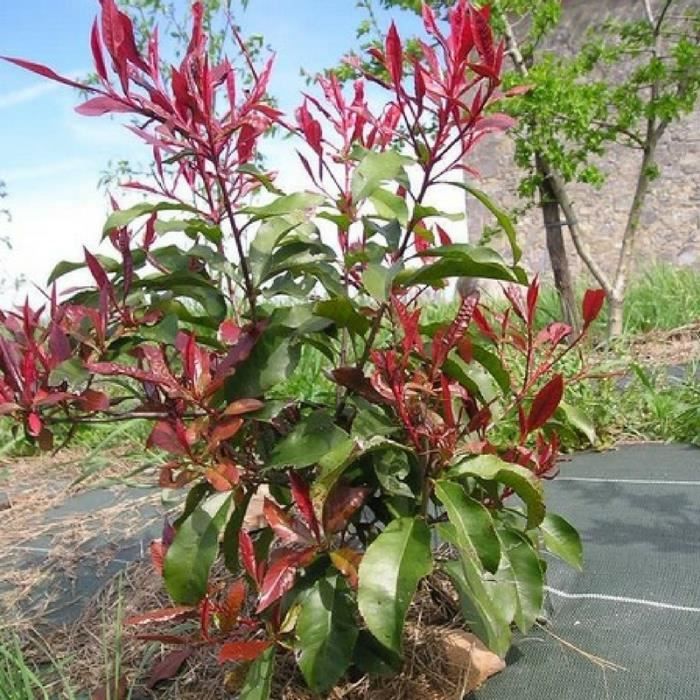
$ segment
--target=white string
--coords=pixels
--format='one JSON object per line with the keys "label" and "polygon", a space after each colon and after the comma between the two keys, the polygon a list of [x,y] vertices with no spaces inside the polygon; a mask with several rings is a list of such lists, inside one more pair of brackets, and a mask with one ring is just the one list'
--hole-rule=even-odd
{"label": "white string", "polygon": [[641,605],[654,608],[665,609],[677,611],[700,613],[700,607],[682,606],[661,602],[621,596],[607,595],[592,593],[569,593],[545,585],[545,590],[557,596],[568,599],[584,599],[601,600],[613,602]]}
{"label": "white string", "polygon": [[556,482],[564,481],[606,483],[617,483],[647,485],[666,485],[689,486],[700,486],[700,481],[685,481],[663,480],[631,479],[614,479],[599,477],[573,477],[560,476],[556,477]]}

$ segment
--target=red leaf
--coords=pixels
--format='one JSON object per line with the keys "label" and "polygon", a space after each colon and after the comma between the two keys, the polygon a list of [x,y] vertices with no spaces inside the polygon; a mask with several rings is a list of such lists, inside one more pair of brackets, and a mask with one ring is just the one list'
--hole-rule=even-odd
{"label": "red leaf", "polygon": [[436,37],[442,38],[438,27],[434,11],[427,2],[422,2],[422,12],[423,20],[426,31]]}
{"label": "red leaf", "polygon": [[218,658],[220,663],[224,663],[228,661],[234,661],[238,662],[247,661],[253,661],[272,645],[271,640],[250,640],[248,641],[238,641],[225,643],[220,650]]}
{"label": "red leaf", "polygon": [[212,428],[210,435],[209,444],[212,449],[218,446],[220,443],[233,437],[239,432],[244,423],[243,419],[238,416],[225,416]]}
{"label": "red leaf", "polygon": [[186,648],[173,651],[168,654],[155,665],[151,671],[147,685],[150,690],[162,681],[171,679],[175,677],[186,660],[190,657],[193,652],[193,648]]}
{"label": "red leaf", "polygon": [[560,403],[564,392],[564,382],[562,374],[557,374],[538,392],[532,404],[527,420],[527,433],[531,432],[541,427],[549,420],[556,410]]}
{"label": "red leaf", "polygon": [[109,287],[109,281],[106,273],[102,266],[94,255],[91,254],[88,250],[84,248],[85,261],[95,281],[100,289]]}
{"label": "red leaf", "polygon": [[535,277],[529,286],[527,292],[526,300],[527,308],[527,320],[528,326],[532,324],[536,310],[539,293],[539,280],[537,276]]}
{"label": "red leaf", "polygon": [[311,534],[302,523],[295,520],[283,510],[272,500],[265,497],[263,507],[263,514],[268,524],[280,539],[287,542],[308,543],[311,539]]}
{"label": "red leaf", "polygon": [[293,587],[298,569],[311,563],[316,554],[316,547],[311,547],[300,550],[283,549],[275,551],[275,557],[264,577],[261,588],[261,593],[257,609],[258,613],[270,606],[278,600]]}
{"label": "red leaf", "polygon": [[424,349],[419,327],[421,311],[419,307],[413,312],[409,313],[407,308],[396,295],[391,295],[392,306],[401,324],[404,336],[402,342],[404,353],[408,354],[415,349],[422,353]]}
{"label": "red leaf", "polygon": [[296,472],[290,471],[289,476],[292,495],[298,509],[305,523],[312,531],[317,541],[320,541],[320,532],[318,523],[311,499],[309,486],[303,478]]}
{"label": "red leaf", "polygon": [[603,289],[590,289],[585,292],[582,307],[582,314],[584,323],[584,327],[588,327],[599,315],[605,302],[606,295]]}
{"label": "red leaf", "polygon": [[232,490],[235,482],[233,482],[217,468],[209,468],[205,473],[205,478],[217,492],[227,492]]}
{"label": "red leaf", "polygon": [[162,541],[152,541],[149,546],[149,551],[152,565],[157,572],[162,575],[166,550],[166,549]]}
{"label": "red leaf", "polygon": [[220,608],[219,619],[221,628],[224,633],[230,632],[238,618],[242,607],[246,597],[246,585],[244,579],[238,579],[232,583],[226,591],[225,598]]}
{"label": "red leaf", "polygon": [[39,415],[35,413],[30,413],[27,419],[27,430],[30,436],[34,437],[38,437],[42,430],[43,425],[41,419]]}
{"label": "red leaf", "polygon": [[328,536],[344,529],[353,515],[364,503],[371,491],[369,487],[351,487],[341,483],[335,487],[324,504],[323,513],[324,530]]}
{"label": "red leaf", "polygon": [[474,311],[472,318],[478,327],[482,335],[495,342],[497,341],[497,336],[489,322],[478,307]]}
{"label": "red leaf", "polygon": [[21,59],[3,56],[0,56],[1,59],[7,61],[25,69],[49,79],[83,90],[94,92],[94,88],[63,77],[59,75],[49,68],[43,65]]}
{"label": "red leaf", "polygon": [[235,343],[239,338],[242,332],[240,327],[232,320],[229,319],[222,322],[219,327],[219,339],[224,343],[229,345]]}
{"label": "red leaf", "polygon": [[259,410],[265,406],[264,402],[253,398],[237,399],[229,404],[224,411],[224,414],[228,416],[235,416]]}
{"label": "red leaf", "polygon": [[519,317],[525,322],[527,317],[527,307],[520,287],[513,285],[509,285],[504,288],[504,293],[518,317]]}
{"label": "red leaf", "polygon": [[102,52],[98,25],[96,18],[92,26],[91,37],[91,49],[96,70],[99,76],[102,80],[107,81],[108,77],[106,68]]}
{"label": "red leaf", "polygon": [[392,22],[386,38],[385,52],[387,64],[387,68],[391,76],[393,84],[397,89],[399,87],[403,74],[403,53],[401,41],[398,32],[394,23]]}
{"label": "red leaf", "polygon": [[358,570],[362,557],[361,553],[348,547],[331,552],[330,555],[331,561],[335,568],[348,578],[350,584],[353,588],[357,588],[358,584]]}
{"label": "red leaf", "polygon": [[534,85],[519,85],[511,88],[505,91],[504,95],[507,97],[513,97],[522,95],[526,94],[534,89]]}
{"label": "red leaf", "polygon": [[239,552],[245,568],[250,577],[260,587],[260,578],[258,574],[258,567],[253,542],[249,533],[242,528],[239,534]]}
{"label": "red leaf", "polygon": [[174,427],[169,422],[161,420],[156,422],[148,439],[146,445],[148,448],[157,447],[173,454],[184,455],[188,453],[188,445],[182,439],[182,437]]}
{"label": "red leaf", "polygon": [[108,396],[103,392],[90,389],[86,389],[81,396],[81,405],[84,410],[93,412],[100,411],[107,411],[110,407],[110,401]]}
{"label": "red leaf", "polygon": [[83,103],[75,108],[76,112],[84,116],[101,116],[110,113],[121,113],[133,111],[133,108],[123,103],[122,101],[105,96],[97,96]]}
{"label": "red leaf", "polygon": [[444,228],[443,228],[437,223],[436,227],[439,239],[442,246],[452,245],[452,240],[451,238]]}
{"label": "red leaf", "polygon": [[374,388],[370,379],[364,375],[363,371],[356,367],[341,367],[333,370],[331,373],[336,383],[351,390],[372,403],[379,404],[387,403],[385,398]]}
{"label": "red leaf", "polygon": [[137,615],[131,616],[125,620],[125,625],[139,626],[144,624],[186,619],[193,617],[196,613],[196,609],[190,606],[176,606],[174,607],[168,607]]}

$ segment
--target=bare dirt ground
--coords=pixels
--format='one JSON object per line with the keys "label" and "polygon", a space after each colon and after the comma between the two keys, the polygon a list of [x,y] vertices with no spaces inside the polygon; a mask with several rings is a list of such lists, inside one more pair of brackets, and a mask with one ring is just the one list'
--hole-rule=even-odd
{"label": "bare dirt ground", "polygon": [[700,321],[680,328],[669,331],[654,331],[640,336],[633,341],[630,348],[630,354],[635,361],[643,364],[656,366],[686,364],[700,362]]}

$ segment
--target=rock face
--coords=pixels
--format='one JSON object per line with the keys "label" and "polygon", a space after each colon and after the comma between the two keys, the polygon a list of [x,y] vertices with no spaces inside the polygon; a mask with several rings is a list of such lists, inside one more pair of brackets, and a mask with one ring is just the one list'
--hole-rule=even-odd
{"label": "rock face", "polygon": [[[661,176],[653,182],[642,217],[635,258],[638,270],[656,261],[700,268],[700,108],[667,130],[656,154]],[[598,164],[609,177],[600,191],[586,185],[572,185],[570,191],[581,224],[597,260],[609,274],[617,264],[616,254],[634,189],[640,154],[625,147],[613,147]],[[564,0],[561,24],[550,40],[549,49],[561,52],[574,52],[589,28],[608,16],[642,17],[645,4],[637,0]],[[487,139],[469,161],[480,173],[482,178],[474,184],[487,192],[502,206],[510,208],[523,203],[517,198],[516,187],[521,174],[513,169],[513,145],[506,135]],[[519,236],[525,255],[524,262],[531,272],[549,273],[540,209],[534,208],[518,221]],[[467,209],[470,237],[476,240],[485,224],[492,224],[491,217],[481,204],[470,198]],[[583,268],[568,240],[573,273],[580,274]]]}

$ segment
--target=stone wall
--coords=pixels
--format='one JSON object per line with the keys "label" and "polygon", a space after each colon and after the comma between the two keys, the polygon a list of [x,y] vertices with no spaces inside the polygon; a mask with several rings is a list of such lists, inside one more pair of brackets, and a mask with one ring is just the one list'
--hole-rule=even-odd
{"label": "stone wall", "polygon": [[[668,129],[658,149],[658,160],[661,176],[653,182],[643,213],[635,257],[637,268],[659,261],[700,268],[700,108]],[[608,177],[600,191],[585,185],[571,185],[570,190],[581,226],[597,259],[608,273],[614,271],[619,243],[634,190],[640,153],[623,147],[613,147],[599,164]],[[469,161],[482,175],[475,184],[487,192],[501,205],[509,208],[523,205],[515,193],[520,174],[514,171],[512,143],[506,135],[486,140]],[[555,48],[575,51],[576,41],[597,18],[602,7],[615,14],[628,14],[642,7],[640,0],[573,0],[565,3],[562,23],[553,39]],[[526,265],[531,271],[546,274],[549,269],[540,209],[535,207],[517,221]],[[485,223],[490,223],[490,216],[478,202],[470,199],[467,208],[470,240],[477,239]],[[567,239],[570,260],[575,275],[582,274],[583,267]]]}

